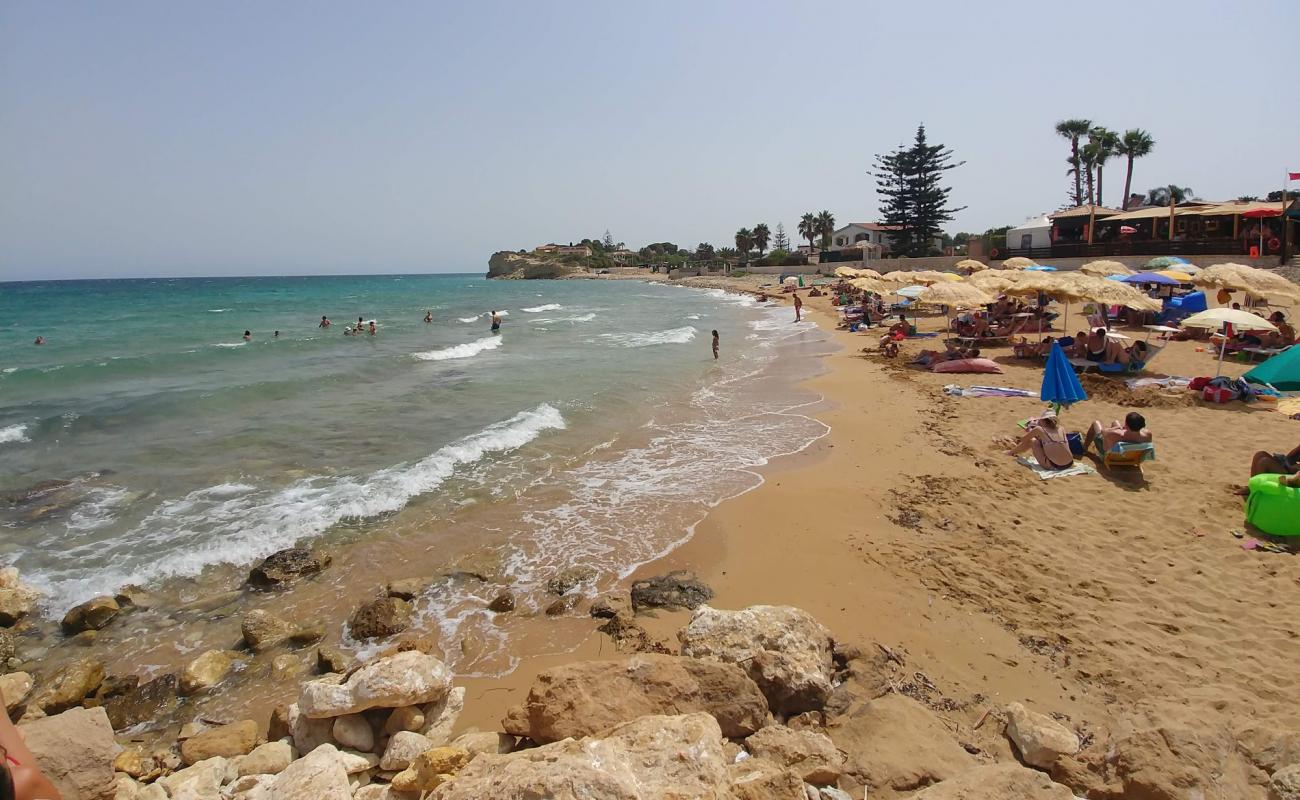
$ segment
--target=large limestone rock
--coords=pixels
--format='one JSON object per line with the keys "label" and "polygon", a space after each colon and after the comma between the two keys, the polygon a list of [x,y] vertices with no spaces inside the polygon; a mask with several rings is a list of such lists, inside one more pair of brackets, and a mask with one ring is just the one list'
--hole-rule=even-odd
{"label": "large limestone rock", "polygon": [[410,766],[411,762],[421,753],[439,745],[419,733],[408,731],[400,731],[391,736],[386,746],[379,765],[381,769],[390,771],[395,770],[403,770]]}
{"label": "large limestone rock", "polygon": [[904,695],[888,694],[877,699],[852,705],[828,725],[827,732],[837,745],[849,757],[846,769],[863,783],[876,790],[907,791],[954,777],[978,762],[962,748],[948,728],[925,706]]}
{"label": "large limestone rock", "polygon": [[634,610],[653,608],[677,609],[684,608],[695,610],[713,598],[714,592],[689,571],[679,570],[664,575],[636,581],[631,585],[630,598]]}
{"label": "large limestone rock", "polygon": [[845,758],[825,733],[809,730],[795,730],[782,725],[773,725],[764,728],[748,738],[745,743],[747,749],[756,757],[763,758],[793,770],[806,782],[818,786],[833,785],[844,771]]}
{"label": "large limestone rock", "polygon": [[143,723],[149,723],[150,727],[160,727],[164,722],[160,719],[175,710],[179,702],[177,695],[178,678],[173,672],[137,686],[107,701],[104,705],[115,731]]}
{"label": "large limestone rock", "polygon": [[306,643],[317,640],[322,637],[320,629],[309,626],[301,626],[281,618],[263,609],[256,609],[245,614],[241,622],[241,631],[245,642],[254,653],[261,653],[285,642]]}
{"label": "large limestone rock", "polygon": [[81,798],[85,800],[113,800],[115,789],[113,762],[118,749],[108,718],[102,709],[75,708],[59,714],[21,724],[19,728],[40,769],[66,799]]}
{"label": "large limestone rock", "polygon": [[187,696],[206,690],[220,683],[229,675],[239,654],[225,650],[208,650],[191,661],[182,672],[179,682],[179,693]]}
{"label": "large limestone rock", "polygon": [[1300,800],[1300,763],[1278,769],[1270,777],[1270,788],[1279,800]]}
{"label": "large limestone rock", "polygon": [[8,627],[14,625],[33,611],[39,598],[39,592],[21,582],[17,568],[6,567],[0,570],[0,626]]}
{"label": "large limestone rock", "polygon": [[342,747],[362,752],[371,752],[375,746],[375,739],[374,732],[370,724],[362,714],[351,714],[338,717],[334,719],[332,729],[332,736],[336,744]]}
{"label": "large limestone rock", "polygon": [[14,672],[0,675],[0,691],[4,698],[7,712],[11,714],[22,705],[29,695],[33,687],[34,683],[32,676],[25,672]]}
{"label": "large limestone rock", "polygon": [[258,724],[252,720],[242,720],[204,731],[183,741],[181,745],[181,753],[184,763],[191,765],[218,756],[229,759],[250,753],[257,744],[258,736]]}
{"label": "large limestone rock", "polygon": [[347,773],[340,758],[340,753],[332,744],[322,744],[302,758],[294,762],[278,775],[271,786],[271,793],[275,800],[351,800],[352,794]]}
{"label": "large limestone rock", "polygon": [[459,772],[473,757],[469,752],[453,747],[443,746],[430,749],[418,755],[407,769],[395,776],[392,781],[393,789],[399,791],[428,791],[436,788]]}
{"label": "large limestone rock", "polygon": [[272,554],[251,570],[248,580],[249,584],[257,588],[268,589],[284,588],[301,578],[321,572],[330,564],[331,558],[327,555],[316,555],[306,548],[289,548]]}
{"label": "large limestone rock", "polygon": [[302,686],[298,705],[300,712],[310,718],[334,717],[375,708],[390,708],[436,702],[446,696],[450,687],[451,673],[439,659],[414,649],[379,659],[361,668],[341,684],[320,680],[308,682]]}
{"label": "large limestone rock", "polygon": [[735,800],[807,800],[808,796],[805,791],[805,784],[801,777],[792,770],[762,758],[748,758],[730,766],[731,790]]}
{"label": "large limestone rock", "polygon": [[472,731],[461,735],[449,743],[453,746],[474,754],[486,753],[499,754],[509,753],[515,748],[516,742],[515,737],[501,733]]}
{"label": "large limestone rock", "polygon": [[419,729],[420,733],[438,745],[449,743],[453,728],[464,706],[465,687],[454,687],[440,700],[425,705],[421,708],[424,718],[424,723]]}
{"label": "large limestone rock", "polygon": [[104,596],[99,596],[74,607],[67,612],[61,622],[62,631],[67,635],[72,635],[89,630],[99,630],[105,627],[120,613],[121,609],[114,597]]}
{"label": "large limestone rock", "polygon": [[967,770],[955,777],[933,785],[913,795],[912,800],[1001,800],[1074,800],[1074,795],[1066,786],[1053,783],[1046,774],[1011,763],[975,767]]}
{"label": "large limestone rock", "polygon": [[505,732],[543,742],[599,734],[618,724],[648,715],[674,715],[701,711],[714,715],[726,737],[745,737],[763,727],[770,719],[763,695],[742,670],[734,665],[647,654],[616,661],[580,662],[549,669],[538,675],[523,705],[511,710],[504,723]]}
{"label": "large limestone rock", "polygon": [[294,759],[296,755],[292,746],[284,741],[272,741],[257,746],[247,754],[233,759],[230,766],[230,772],[235,777],[250,775],[273,775],[282,772]]}
{"label": "large limestone rock", "polygon": [[1243,758],[1239,743],[1229,731],[1207,727],[1185,728],[1169,725],[1158,728],[1137,730],[1114,742],[1110,761],[1116,777],[1121,781],[1125,797],[1159,800],[1181,800],[1186,797],[1203,797],[1207,800],[1223,800],[1252,797],[1253,786],[1259,782],[1254,767]]}
{"label": "large limestone rock", "polygon": [[355,639],[369,639],[391,636],[406,630],[409,625],[412,611],[410,603],[399,598],[386,596],[363,604],[355,610],[349,621],[349,631]]}
{"label": "large limestone rock", "polygon": [[103,681],[105,672],[103,662],[88,658],[72,662],[55,671],[48,680],[44,682],[32,697],[28,704],[29,709],[37,709],[47,715],[52,715],[80,705],[84,699],[94,693]]}
{"label": "large limestone rock", "polygon": [[[331,743],[333,723],[331,718],[312,719],[301,713],[296,703],[287,707],[285,714],[285,723],[295,748],[300,754],[312,752],[322,744]],[[272,728],[268,725],[268,734],[272,736]],[[271,722],[275,723],[275,717]]]}
{"label": "large limestone rock", "polygon": [[412,731],[417,732],[421,730],[426,722],[422,707],[416,706],[406,706],[393,709],[393,710],[385,721],[382,731],[385,735],[391,735],[401,731]]}
{"label": "large limestone rock", "polygon": [[435,800],[537,800],[673,800],[731,800],[730,779],[723,748],[724,743],[716,719],[707,713],[696,713],[677,716],[648,716],[616,727],[600,738],[569,739],[504,755],[478,754],[457,776],[435,789]]}
{"label": "large limestone rock", "polygon": [[229,763],[224,757],[213,757],[174,772],[158,779],[154,785],[164,789],[171,800],[214,800],[219,796],[220,788],[225,779]]}
{"label": "large limestone rock", "polygon": [[830,632],[803,610],[791,607],[759,605],[736,611],[725,611],[703,606],[694,613],[688,626],[679,632],[683,655],[741,665],[766,696],[773,712],[788,715],[822,708],[830,694],[833,665]]}
{"label": "large limestone rock", "polygon": [[1071,756],[1078,752],[1080,743],[1076,734],[1049,717],[1029,710],[1019,703],[1010,703],[1005,710],[1007,721],[1006,733],[1009,739],[1014,743],[1021,758],[1027,765],[1048,769],[1062,756]]}

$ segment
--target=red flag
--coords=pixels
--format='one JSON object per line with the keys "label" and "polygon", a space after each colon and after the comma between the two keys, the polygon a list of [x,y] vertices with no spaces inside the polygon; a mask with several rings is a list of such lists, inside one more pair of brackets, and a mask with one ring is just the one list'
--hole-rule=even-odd
{"label": "red flag", "polygon": [[1293,180],[1300,181],[1300,172],[1288,172],[1288,179]]}

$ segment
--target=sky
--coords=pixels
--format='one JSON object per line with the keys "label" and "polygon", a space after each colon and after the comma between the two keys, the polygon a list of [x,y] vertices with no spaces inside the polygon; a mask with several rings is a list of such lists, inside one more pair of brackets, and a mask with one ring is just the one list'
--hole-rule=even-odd
{"label": "sky", "polygon": [[[872,157],[912,139],[918,123],[966,164],[947,173],[958,212],[948,232],[1017,224],[1066,202],[1068,144],[1052,130],[1061,118],[1083,117],[1116,130],[1143,128],[1156,138],[1155,152],[1135,165],[1135,190],[1176,182],[1211,200],[1279,190],[1284,168],[1300,171],[1300,108],[1292,86],[1300,13],[1296,0],[1260,0],[1247,6],[1198,0],[1104,4],[928,2],[387,2],[56,3],[7,0],[0,4],[0,280],[103,277],[481,271],[492,252],[610,234],[634,247],[650,242],[731,244],[736,230],[761,222],[793,232],[802,213],[829,209],[839,223],[878,219]],[[1104,202],[1119,204],[1124,170],[1122,160],[1107,166]]]}

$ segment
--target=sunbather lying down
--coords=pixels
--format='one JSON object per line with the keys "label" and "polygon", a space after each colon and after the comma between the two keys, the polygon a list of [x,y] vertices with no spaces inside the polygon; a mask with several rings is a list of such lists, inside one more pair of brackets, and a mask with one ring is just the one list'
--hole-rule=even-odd
{"label": "sunbather lying down", "polygon": [[945,351],[930,350],[922,350],[910,363],[925,366],[930,366],[947,361],[975,358],[980,358],[980,350],[976,348],[955,348],[950,343]]}
{"label": "sunbather lying down", "polygon": [[1128,412],[1122,425],[1117,419],[1107,427],[1099,421],[1094,421],[1084,435],[1085,450],[1092,445],[1094,439],[1100,439],[1104,452],[1108,452],[1121,442],[1130,443],[1148,443],[1152,441],[1152,434],[1145,429],[1146,419],[1138,412]]}
{"label": "sunbather lying down", "polygon": [[1074,456],[1070,449],[1065,432],[1060,426],[1055,412],[1049,410],[1036,420],[1031,420],[1024,435],[1013,448],[1008,451],[1008,455],[1017,456],[1031,449],[1038,464],[1046,469],[1057,470],[1069,469],[1074,463]]}

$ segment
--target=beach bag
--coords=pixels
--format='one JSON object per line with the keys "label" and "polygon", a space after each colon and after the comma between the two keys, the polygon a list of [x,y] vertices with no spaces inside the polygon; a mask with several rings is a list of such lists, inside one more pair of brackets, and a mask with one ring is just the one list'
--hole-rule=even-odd
{"label": "beach bag", "polygon": [[1202,391],[1202,397],[1204,401],[1220,404],[1224,404],[1236,400],[1238,396],[1236,392],[1230,388],[1223,386],[1206,385]]}
{"label": "beach bag", "polygon": [[1189,389],[1193,391],[1200,391],[1206,387],[1212,379],[1207,376],[1200,376],[1192,379],[1189,384]]}
{"label": "beach bag", "polygon": [[1077,458],[1081,457],[1085,455],[1085,449],[1082,436],[1079,432],[1067,433],[1067,442],[1073,456]]}

